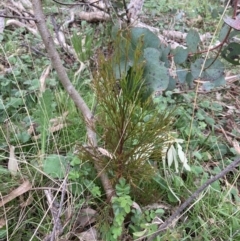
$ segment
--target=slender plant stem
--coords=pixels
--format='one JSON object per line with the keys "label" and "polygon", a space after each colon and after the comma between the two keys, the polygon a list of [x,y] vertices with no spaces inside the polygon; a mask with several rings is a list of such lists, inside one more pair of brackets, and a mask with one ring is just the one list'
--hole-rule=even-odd
{"label": "slender plant stem", "polygon": [[[75,88],[68,77],[59,55],[55,47],[53,39],[47,27],[44,14],[42,8],[40,0],[32,0],[33,8],[37,26],[42,39],[49,56],[51,60],[52,65],[56,71],[59,79],[64,88],[74,102],[77,107],[81,112],[85,121],[86,127],[87,129],[88,145],[94,148],[98,147],[97,146],[97,141],[95,129],[95,120],[93,115],[89,108],[85,102],[82,97]],[[100,163],[95,161],[94,164],[100,178],[108,199],[112,199],[111,198],[114,192],[113,188],[109,180]]]}

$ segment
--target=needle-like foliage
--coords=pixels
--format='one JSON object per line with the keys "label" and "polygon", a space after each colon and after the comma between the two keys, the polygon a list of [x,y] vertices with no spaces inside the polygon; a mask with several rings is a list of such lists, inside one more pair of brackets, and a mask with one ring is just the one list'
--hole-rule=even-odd
{"label": "needle-like foliage", "polygon": [[[141,178],[148,179],[154,174],[154,167],[151,165],[152,161],[161,161],[162,152],[162,148],[168,139],[168,134],[172,121],[172,113],[165,111],[160,113],[154,105],[150,91],[143,78],[144,66],[145,62],[140,57],[142,54],[142,39],[140,38],[138,44],[133,52],[134,56],[132,66],[123,72],[124,66],[120,66],[122,62],[123,54],[123,49],[119,47],[122,40],[122,34],[120,31],[113,46],[115,51],[111,56],[107,58],[102,55],[99,58],[99,68],[93,82],[93,87],[98,100],[97,119],[98,132],[102,146],[106,150],[108,154],[99,156],[96,158],[103,163],[111,179],[115,183],[122,176],[135,186]],[[127,57],[130,50],[130,44],[125,44],[125,52]],[[130,35],[126,34],[124,40],[130,43]],[[121,68],[121,73],[120,78],[116,71],[117,67]]]}

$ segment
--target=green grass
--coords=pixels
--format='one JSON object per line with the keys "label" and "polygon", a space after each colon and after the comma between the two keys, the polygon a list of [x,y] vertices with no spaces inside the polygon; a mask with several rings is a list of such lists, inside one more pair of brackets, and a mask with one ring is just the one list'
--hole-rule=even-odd
{"label": "green grass", "polygon": [[[40,96],[39,87],[39,79],[43,71],[50,63],[47,58],[30,52],[17,43],[25,39],[32,47],[42,42],[40,39],[24,33],[22,29],[5,29],[4,36],[0,43],[0,64],[7,68],[12,68],[12,72],[0,75],[0,194],[0,198],[7,195],[17,188],[25,180],[30,180],[33,189],[0,207],[0,218],[5,224],[0,227],[0,240],[42,240],[46,234],[52,231],[53,224],[43,187],[51,188],[59,204],[61,197],[61,187],[63,180],[44,173],[43,162],[44,158],[56,154],[66,157],[65,161],[71,163],[68,185],[63,205],[65,211],[69,208],[70,216],[65,212],[60,218],[65,225],[64,234],[68,239],[71,232],[77,232],[71,219],[77,218],[82,207],[90,207],[98,212],[97,222],[96,226],[104,229],[104,225],[109,226],[112,220],[101,219],[106,213],[111,215],[111,211],[105,199],[105,195],[92,164],[82,158],[82,145],[86,144],[86,128],[78,111],[59,83],[55,72],[51,70],[46,83],[46,88],[51,91],[51,101],[47,102],[51,108],[51,118],[45,118],[46,124],[41,123],[47,136],[35,140],[33,134],[29,135],[28,130],[32,121],[37,123],[37,114]],[[231,93],[223,88],[216,92],[197,96],[197,109],[193,110],[195,92],[185,88],[181,94],[170,91],[157,98],[156,102],[159,110],[169,110],[176,109],[171,131],[175,132],[177,137],[185,140],[181,145],[191,167],[191,172],[183,171],[177,174],[173,166],[163,166],[161,161],[157,163],[158,167],[158,172],[155,178],[147,182],[139,174],[140,180],[135,188],[131,189],[131,198],[143,207],[154,203],[163,212],[160,218],[164,220],[202,184],[209,178],[218,173],[232,161],[237,154],[233,147],[227,141],[224,135],[214,128],[222,126],[226,128],[230,125],[226,120],[229,115],[234,123],[239,123],[239,115],[236,97]],[[224,179],[217,181],[204,191],[183,214],[180,220],[173,229],[162,234],[161,240],[240,240],[239,224],[240,216],[238,208],[239,204],[238,181],[239,176],[236,171],[227,175]],[[155,25],[163,27],[159,19],[168,18],[177,21],[172,26],[177,29],[189,30],[190,26],[186,22],[187,18],[195,17],[200,14],[204,19],[204,31],[214,31],[218,18],[212,18],[211,14],[218,6],[212,1],[211,9],[209,2],[203,1],[199,7],[199,1],[159,1],[146,2],[144,10]],[[91,83],[96,69],[87,67],[80,75],[75,75],[79,67],[78,61],[66,64],[70,78],[90,108],[94,109],[96,98],[91,88]],[[127,219],[133,225],[125,232],[139,232],[145,230],[150,230],[148,224],[156,214],[155,210],[141,215],[134,216],[134,210]],[[15,146],[15,155],[19,162],[19,173],[13,177],[7,169],[9,157],[9,145]],[[57,117],[61,117],[67,111],[68,113],[64,121],[65,127],[53,132],[49,131],[50,120]],[[174,9],[184,11],[187,16],[177,20],[173,14]],[[93,27],[90,23],[83,26],[83,34]],[[232,134],[239,140],[240,134],[227,129]],[[37,134],[43,134],[42,130],[36,127]],[[231,66],[231,71],[238,72],[237,68]],[[233,87],[239,91],[238,83]],[[189,128],[193,117],[192,129]],[[152,231],[156,231],[156,227],[152,227]],[[152,203],[148,203],[151,196]],[[52,8],[47,8],[50,13]]]}

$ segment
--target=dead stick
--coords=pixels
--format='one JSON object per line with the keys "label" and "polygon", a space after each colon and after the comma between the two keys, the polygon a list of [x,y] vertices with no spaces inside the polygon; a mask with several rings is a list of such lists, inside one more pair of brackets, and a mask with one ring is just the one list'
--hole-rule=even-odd
{"label": "dead stick", "polygon": [[169,227],[173,222],[173,221],[178,220],[178,218],[182,211],[192,203],[199,195],[204,189],[217,180],[221,178],[240,164],[240,157],[238,157],[230,164],[218,174],[211,178],[198,189],[176,210],[159,228],[158,231],[157,231],[148,238],[147,241],[151,241],[155,238],[163,231]]}

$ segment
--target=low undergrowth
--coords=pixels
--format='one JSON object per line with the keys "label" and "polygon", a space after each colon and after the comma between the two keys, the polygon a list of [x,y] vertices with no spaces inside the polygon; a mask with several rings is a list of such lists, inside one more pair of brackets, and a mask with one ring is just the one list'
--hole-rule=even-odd
{"label": "low undergrowth", "polygon": [[[199,84],[187,78],[188,72],[197,75],[204,56],[197,53],[197,46],[188,41],[188,51],[196,48],[195,56],[179,61],[186,54],[182,49],[172,53],[170,49],[159,47],[154,36],[149,34],[148,39],[137,30],[121,30],[102,25],[94,26],[85,22],[79,28],[81,43],[79,45],[77,32],[70,30],[72,37],[69,41],[75,49],[76,56],[70,56],[59,47],[65,67],[71,80],[92,110],[99,146],[95,147],[87,143],[85,125],[78,111],[60,84],[42,45],[41,40],[19,28],[15,29],[7,28],[1,40],[0,109],[0,240],[44,240],[52,231],[55,224],[53,209],[57,209],[59,222],[62,226],[60,235],[63,240],[82,240],[85,234],[86,240],[143,240],[158,230],[159,226],[197,189],[211,177],[221,172],[239,153],[238,143],[240,138],[239,125],[239,85],[237,81],[220,87],[219,80],[237,70],[228,69],[229,65],[221,58],[211,69],[211,74],[216,75],[216,69],[221,72],[213,81],[216,85],[205,85],[205,89],[199,88]],[[240,240],[239,227],[240,223],[239,204],[238,172],[237,168],[223,178],[218,180],[208,187],[181,215],[171,228],[161,233],[155,240]],[[195,10],[184,15],[173,13],[179,6],[161,1],[161,10],[167,17],[176,19],[175,28],[189,30],[195,23],[186,21],[194,14],[214,24],[219,17],[219,12],[214,4],[210,7],[192,2],[187,7]],[[95,161],[99,162],[108,176],[115,192],[112,199],[108,201],[94,166]],[[170,76],[168,72],[170,65],[168,54],[175,55],[176,69],[184,71],[186,75]],[[157,22],[159,16],[149,3],[145,3],[144,11]],[[94,46],[94,33],[99,34],[101,37]],[[35,52],[32,46],[37,47],[40,52]],[[196,36],[196,32],[191,32],[190,37]],[[211,77],[208,71],[203,73]],[[217,18],[210,18],[215,13]],[[159,21],[158,26],[163,27]]]}

